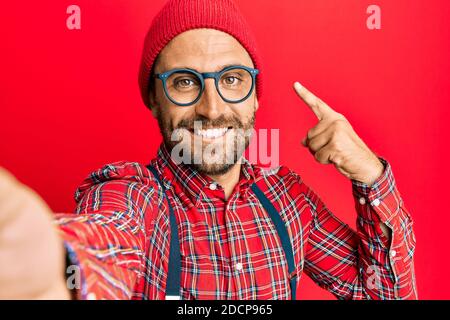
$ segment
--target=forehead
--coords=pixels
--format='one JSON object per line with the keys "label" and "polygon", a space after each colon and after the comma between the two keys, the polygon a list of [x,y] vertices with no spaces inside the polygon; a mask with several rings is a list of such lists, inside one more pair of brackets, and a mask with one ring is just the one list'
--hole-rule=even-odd
{"label": "forehead", "polygon": [[235,38],[228,34],[214,29],[195,29],[184,32],[172,39],[159,55],[155,68],[155,72],[161,72],[176,68],[191,68],[201,72],[209,72],[221,70],[224,66],[233,64],[254,67],[252,60],[245,49]]}

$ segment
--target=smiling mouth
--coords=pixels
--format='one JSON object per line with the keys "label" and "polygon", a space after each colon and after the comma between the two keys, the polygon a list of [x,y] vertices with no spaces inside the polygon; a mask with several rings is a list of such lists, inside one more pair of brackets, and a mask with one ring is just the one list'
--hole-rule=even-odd
{"label": "smiling mouth", "polygon": [[204,139],[215,139],[223,137],[226,133],[232,129],[232,127],[222,127],[224,128],[219,128],[201,129],[193,128],[188,130],[194,135],[202,137]]}

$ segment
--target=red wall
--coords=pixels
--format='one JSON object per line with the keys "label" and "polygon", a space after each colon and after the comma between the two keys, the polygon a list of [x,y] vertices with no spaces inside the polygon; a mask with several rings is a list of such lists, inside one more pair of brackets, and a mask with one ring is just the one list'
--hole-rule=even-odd
{"label": "red wall", "polygon": [[[449,53],[450,43],[450,2],[446,0],[425,1],[389,0],[325,0],[315,1],[283,0],[239,0],[239,5],[254,29],[263,59],[265,84],[257,119],[258,128],[280,128],[280,161],[300,173],[308,184],[318,192],[333,211],[353,227],[355,219],[350,184],[332,168],[317,164],[300,142],[307,129],[315,124],[315,117],[294,94],[291,85],[297,79],[350,120],[356,130],[370,147],[391,162],[399,187],[415,221],[417,248],[415,260],[419,296],[423,299],[450,298],[448,230],[450,224],[448,188],[449,174],[447,161],[449,143],[450,71]],[[82,179],[91,171],[106,163],[119,160],[147,162],[152,158],[160,141],[157,124],[141,102],[137,84],[137,72],[143,37],[154,13],[162,6],[163,0],[117,0],[31,1],[4,2],[0,11],[0,125],[0,163],[41,194],[55,211],[70,211],[74,208],[73,192]],[[81,30],[68,30],[66,26],[66,7],[75,3],[81,7]],[[368,30],[366,9],[371,3],[381,6],[382,30]],[[332,298],[330,294],[317,287],[309,279],[303,278],[303,299]]]}

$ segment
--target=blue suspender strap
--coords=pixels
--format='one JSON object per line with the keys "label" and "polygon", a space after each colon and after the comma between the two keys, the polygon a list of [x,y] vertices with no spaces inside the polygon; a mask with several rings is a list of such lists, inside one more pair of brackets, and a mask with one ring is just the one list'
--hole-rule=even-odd
{"label": "blue suspender strap", "polygon": [[[161,180],[157,171],[154,167],[150,165],[146,167],[151,171],[161,187],[168,205],[170,216],[170,226],[171,230],[170,241],[169,263],[166,290],[166,299],[180,299],[180,283],[181,261],[180,247],[178,235],[178,228],[173,209],[167,197],[165,188]],[[275,226],[281,241],[284,252],[287,260],[290,277],[291,297],[292,301],[296,299],[296,284],[295,265],[293,255],[293,251],[286,227],[281,217],[275,208],[256,184],[252,184],[251,188],[269,215]]]}
{"label": "blue suspender strap", "polygon": [[278,235],[280,238],[285,255],[287,260],[290,277],[291,300],[296,300],[296,282],[297,278],[295,272],[295,266],[292,247],[286,226],[278,212],[259,187],[254,183],[251,186],[251,188],[269,215],[276,228]]}
{"label": "blue suspender strap", "polygon": [[180,246],[179,242],[178,233],[178,228],[176,220],[173,209],[168,199],[164,185],[161,180],[157,171],[153,166],[150,165],[146,167],[151,171],[161,187],[163,191],[165,200],[166,200],[168,205],[170,216],[170,226],[171,230],[170,239],[170,247],[167,282],[165,294],[167,300],[180,300],[180,284],[181,262]]}

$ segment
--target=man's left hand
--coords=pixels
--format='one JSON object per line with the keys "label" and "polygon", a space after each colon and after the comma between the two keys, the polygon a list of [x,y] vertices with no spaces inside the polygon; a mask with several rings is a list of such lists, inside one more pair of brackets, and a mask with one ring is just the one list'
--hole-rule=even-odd
{"label": "man's left hand", "polygon": [[309,107],[319,120],[318,124],[307,132],[307,136],[303,139],[302,144],[309,149],[319,163],[326,164],[334,164],[338,171],[348,178],[362,182],[368,185],[372,185],[382,173],[385,168],[379,159],[357,135],[348,121],[343,115],[335,111],[329,106],[303,86],[296,82],[293,87],[296,92]]}

